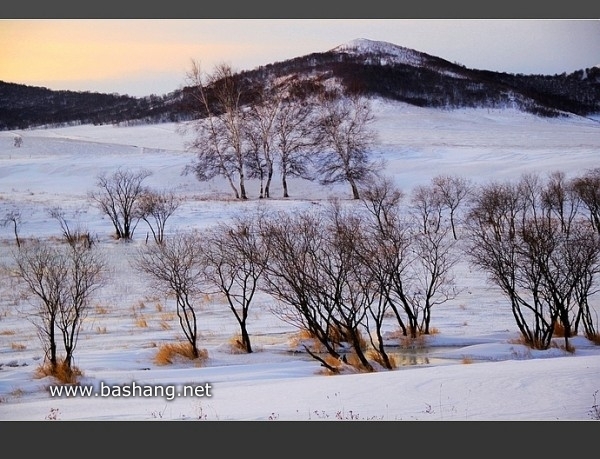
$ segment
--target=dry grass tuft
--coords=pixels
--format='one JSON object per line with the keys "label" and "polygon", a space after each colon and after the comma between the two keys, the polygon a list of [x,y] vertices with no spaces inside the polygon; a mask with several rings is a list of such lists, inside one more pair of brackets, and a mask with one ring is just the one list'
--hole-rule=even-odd
{"label": "dry grass tuft", "polygon": [[247,353],[246,347],[244,346],[242,338],[240,334],[236,334],[229,339],[229,343],[231,351],[234,354],[243,354]]}
{"label": "dry grass tuft", "polygon": [[198,350],[199,356],[195,358],[191,344],[187,342],[181,342],[179,343],[168,343],[160,346],[155,356],[154,360],[157,365],[168,365],[180,360],[193,361],[202,364],[208,357],[208,352],[204,349]]}
{"label": "dry grass tuft", "polygon": [[145,318],[143,317],[138,317],[135,323],[137,327],[142,328],[147,328],[148,326],[148,324]]}
{"label": "dry grass tuft", "polygon": [[101,305],[97,305],[96,304],[95,309],[96,314],[101,315],[105,315],[109,313],[110,312],[108,308],[108,307]]}
{"label": "dry grass tuft", "polygon": [[318,353],[324,352],[325,350],[322,344],[317,340],[316,340],[311,332],[305,329],[302,329],[290,338],[290,346],[294,348],[298,347],[302,345],[307,345],[313,352]]}
{"label": "dry grass tuft", "polygon": [[77,383],[79,377],[83,376],[83,372],[78,368],[74,366],[69,367],[63,362],[59,362],[54,369],[49,363],[42,364],[36,369],[35,376],[41,378],[49,376],[53,377],[63,384],[73,384]]}
{"label": "dry grass tuft", "polygon": [[11,348],[12,350],[21,351],[26,349],[26,345],[19,343],[11,343]]}
{"label": "dry grass tuft", "polygon": [[410,349],[415,349],[424,348],[426,345],[426,340],[425,335],[418,334],[417,337],[413,338],[409,336],[401,336],[399,340],[401,348]]}
{"label": "dry grass tuft", "polygon": [[340,373],[343,367],[347,365],[339,359],[337,359],[330,355],[325,355],[324,360],[329,367],[333,368],[333,370],[328,368],[324,368],[321,372],[321,374],[328,375],[336,375]]}
{"label": "dry grass tuft", "polygon": [[16,334],[17,333],[13,330],[4,330],[0,332],[0,335],[8,336],[12,336]]}
{"label": "dry grass tuft", "polygon": [[588,334],[587,333],[586,338],[592,342],[597,345],[600,345],[600,332],[596,332],[595,334]]}
{"label": "dry grass tuft", "polygon": [[567,347],[564,342],[560,342],[552,341],[550,345],[551,348],[555,348],[563,350],[570,353],[574,353],[576,349],[570,341]]}
{"label": "dry grass tuft", "polygon": [[525,338],[523,335],[520,335],[516,338],[510,339],[507,341],[511,344],[517,344],[527,346],[528,346],[529,348],[530,344]]}
{"label": "dry grass tuft", "polygon": [[564,337],[565,335],[565,328],[562,322],[558,321],[554,324],[553,332],[553,336],[556,337]]}
{"label": "dry grass tuft", "polygon": [[[382,356],[380,352],[379,352],[374,349],[369,349],[366,353],[367,358],[376,362],[380,365],[385,368],[385,364]],[[392,368],[393,369],[397,368],[397,364],[396,359],[392,356],[388,354],[388,356],[387,356]]]}
{"label": "dry grass tuft", "polygon": [[324,356],[323,359],[330,368],[324,368],[321,372],[321,374],[328,375],[336,375],[342,373],[354,373],[352,374],[367,372],[367,368],[364,368],[358,357],[355,353],[348,353],[342,358],[336,358],[331,355]]}
{"label": "dry grass tuft", "polygon": [[[429,333],[426,334],[419,330],[416,333],[416,338],[412,338],[408,335],[405,335],[403,331],[399,328],[394,331],[390,333],[390,338],[398,340],[402,343],[408,341],[414,341],[418,342],[425,339],[424,337],[432,335],[436,335],[440,333],[439,329],[435,327],[429,327]],[[409,333],[410,335],[410,331],[406,331]],[[466,325],[466,322],[463,324]]]}
{"label": "dry grass tuft", "polygon": [[463,357],[462,359],[462,363],[465,364],[471,364],[473,363],[473,359],[470,357]]}
{"label": "dry grass tuft", "polygon": [[171,321],[175,320],[176,317],[175,313],[171,312],[166,312],[161,314],[161,320],[166,321]]}
{"label": "dry grass tuft", "polygon": [[354,368],[357,372],[368,372],[368,371],[363,365],[357,355],[353,352],[346,355],[346,360],[348,364],[349,365]]}
{"label": "dry grass tuft", "polygon": [[10,393],[11,396],[15,398],[21,398],[25,393],[23,389],[19,388],[14,388]]}
{"label": "dry grass tuft", "polygon": [[[325,352],[325,348],[319,340],[315,338],[314,334],[308,330],[302,328],[290,341],[291,345],[295,347],[301,344],[306,344],[307,340],[311,342],[311,350],[316,353]],[[330,342],[341,343],[347,342],[342,331],[335,327],[331,327],[328,335]],[[360,349],[364,351],[368,348],[368,344],[360,332],[357,331]]]}

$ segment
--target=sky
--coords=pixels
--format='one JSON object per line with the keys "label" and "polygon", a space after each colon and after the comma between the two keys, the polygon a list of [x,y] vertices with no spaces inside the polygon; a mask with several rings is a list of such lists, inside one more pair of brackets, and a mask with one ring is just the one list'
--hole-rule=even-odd
{"label": "sky", "polygon": [[[297,179],[290,180],[290,200],[282,199],[279,177],[275,182],[271,199],[257,199],[258,179],[247,180],[248,201],[235,201],[224,178],[205,183],[181,173],[192,157],[183,151],[186,139],[173,123],[154,125],[52,127],[0,133],[0,215],[13,206],[23,212],[19,232],[23,240],[34,237],[57,241],[61,230],[47,210],[60,205],[71,225],[79,224],[97,238],[96,246],[110,262],[105,286],[95,293],[74,354],[76,366],[82,371],[81,387],[94,388],[98,396],[51,397],[50,387],[57,387],[51,377],[35,377],[44,353],[34,325],[26,316],[36,302],[25,300],[12,278],[7,278],[15,243],[11,226],[0,227],[0,421],[231,421],[552,421],[591,421],[600,419],[600,348],[580,335],[571,340],[576,352],[565,352],[562,337],[548,351],[533,350],[519,342],[519,334],[508,300],[462,257],[454,271],[460,293],[454,300],[433,307],[430,325],[438,331],[416,344],[416,350],[393,338],[393,321],[385,327],[388,350],[396,356],[398,368],[358,374],[345,367],[340,375],[326,375],[318,362],[300,351],[296,337],[299,330],[272,313],[273,299],[259,293],[249,309],[248,327],[255,352],[249,355],[233,351],[228,344],[240,329],[222,297],[203,298],[198,307],[199,347],[206,350],[209,358],[204,362],[175,361],[170,365],[159,365],[154,359],[161,345],[183,340],[173,301],[152,291],[148,279],[128,264],[137,249],[144,248],[147,228],[141,221],[130,244],[113,240],[111,223],[86,198],[99,172],[111,173],[119,166],[136,171],[142,164],[152,173],[145,184],[155,189],[170,186],[184,201],[166,224],[167,234],[191,227],[202,230],[254,206],[288,210],[317,207],[332,195],[352,206],[349,185],[342,183],[329,187]],[[440,110],[374,102],[375,127],[387,162],[386,171],[407,194],[414,185],[427,184],[436,173],[455,174],[482,181],[516,179],[520,173],[562,171],[570,177],[596,165],[600,146],[599,123],[582,117],[543,119],[514,110]],[[444,428],[443,454],[448,455],[448,446],[480,448],[471,425],[456,438]],[[319,430],[326,444],[368,444],[371,449],[382,444],[379,430],[365,441],[351,442],[345,428],[340,438]],[[201,386],[209,383],[211,396],[170,397],[169,392],[184,385]],[[515,442],[506,425],[495,426],[494,449]],[[139,391],[141,386],[162,388],[165,392],[126,397],[125,388]],[[174,445],[161,431],[151,446]],[[229,437],[218,436],[220,449],[226,447],[229,439],[236,426],[226,425]],[[577,442],[596,441],[594,434],[582,434],[578,423]],[[194,434],[205,448],[202,426],[194,423]],[[393,438],[406,438],[405,426],[394,426]],[[598,313],[600,292],[589,300]],[[14,134],[22,135],[22,147],[14,146]],[[89,439],[94,448],[104,443],[97,437]],[[296,438],[287,444],[294,448],[304,443]],[[523,428],[525,446],[532,430]],[[436,438],[428,424],[426,440]],[[29,445],[22,441],[13,444],[20,449]],[[141,446],[151,438],[146,430]],[[551,442],[554,449],[563,443]]]}
{"label": "sky", "polygon": [[600,65],[600,20],[594,19],[0,19],[0,81],[46,87],[51,89],[126,94],[137,97],[166,94],[184,86],[192,60],[197,61],[205,72],[210,72],[215,64],[227,63],[237,70],[249,70],[259,66],[316,52],[323,52],[354,39],[361,38],[388,42],[420,51],[472,68],[512,73],[537,74],[559,74]]}

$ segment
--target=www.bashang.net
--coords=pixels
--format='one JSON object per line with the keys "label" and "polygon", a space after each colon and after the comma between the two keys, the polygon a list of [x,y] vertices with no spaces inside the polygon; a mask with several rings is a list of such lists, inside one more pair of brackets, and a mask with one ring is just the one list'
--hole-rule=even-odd
{"label": "www.bashang.net", "polygon": [[50,396],[59,398],[94,397],[107,397],[121,398],[140,397],[144,398],[157,397],[161,397],[169,401],[179,397],[212,397],[212,387],[211,383],[175,385],[165,385],[139,384],[135,382],[127,384],[117,384],[113,385],[100,382],[99,386],[89,385],[50,385],[49,390]]}

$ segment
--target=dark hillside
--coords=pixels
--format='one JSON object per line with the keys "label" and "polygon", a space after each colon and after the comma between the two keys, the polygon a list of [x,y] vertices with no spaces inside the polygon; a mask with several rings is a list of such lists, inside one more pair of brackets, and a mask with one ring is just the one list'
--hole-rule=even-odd
{"label": "dark hillside", "polygon": [[177,119],[177,99],[172,96],[150,96],[141,98],[112,94],[68,91],[64,90],[56,91],[45,88],[2,82],[0,80],[0,130],[21,129],[38,126],[53,125],[88,124],[107,124],[127,122],[149,122],[172,121]]}
{"label": "dark hillside", "polygon": [[[315,53],[245,71],[238,74],[241,79],[256,85],[272,77],[294,76],[308,92],[311,87],[323,87],[328,80],[348,92],[357,91],[369,96],[375,96],[425,107],[451,109],[464,107],[499,108],[512,107],[541,116],[553,117],[568,114],[584,116],[600,113],[600,67],[579,70],[570,74],[552,75],[533,75],[511,74],[472,69],[420,52],[388,43],[360,39],[322,53]],[[187,87],[162,96],[153,95],[141,98],[112,94],[66,91],[53,91],[45,88],[0,82],[0,130],[19,129],[48,125],[139,123],[155,123],[180,120],[200,116]]]}

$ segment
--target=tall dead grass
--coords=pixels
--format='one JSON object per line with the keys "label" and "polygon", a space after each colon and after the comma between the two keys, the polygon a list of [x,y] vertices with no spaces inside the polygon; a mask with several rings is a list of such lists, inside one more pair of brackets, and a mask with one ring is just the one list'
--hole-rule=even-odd
{"label": "tall dead grass", "polygon": [[172,364],[178,361],[194,361],[195,363],[200,365],[208,359],[208,352],[204,349],[198,349],[199,353],[198,358],[194,356],[192,345],[187,342],[180,342],[178,343],[168,343],[160,345],[156,354],[154,360],[157,365],[167,365]]}
{"label": "tall dead grass", "polygon": [[60,383],[67,384],[76,384],[81,376],[83,376],[83,372],[78,367],[71,365],[70,367],[65,363],[61,361],[54,367],[49,363],[47,362],[37,367],[35,373],[35,377],[42,378],[50,376],[56,378]]}

